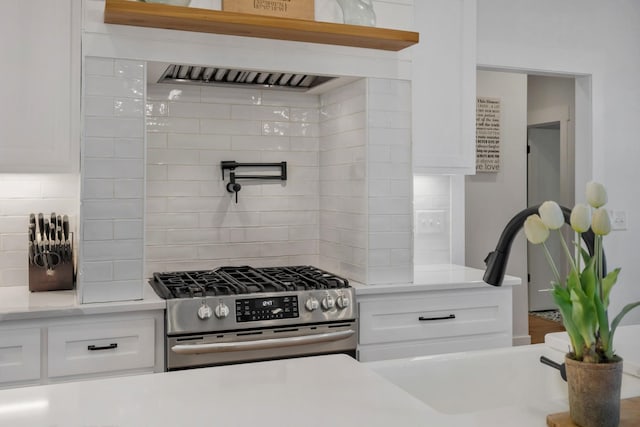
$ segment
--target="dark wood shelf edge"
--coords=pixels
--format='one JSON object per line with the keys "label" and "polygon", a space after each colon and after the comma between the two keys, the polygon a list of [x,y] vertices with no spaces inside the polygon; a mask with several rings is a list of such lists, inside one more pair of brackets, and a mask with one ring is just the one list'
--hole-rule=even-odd
{"label": "dark wood shelf edge", "polygon": [[419,34],[416,32],[305,20],[264,16],[204,9],[137,2],[128,0],[105,0],[104,23],[188,31],[306,42],[394,51],[399,51],[419,42]]}

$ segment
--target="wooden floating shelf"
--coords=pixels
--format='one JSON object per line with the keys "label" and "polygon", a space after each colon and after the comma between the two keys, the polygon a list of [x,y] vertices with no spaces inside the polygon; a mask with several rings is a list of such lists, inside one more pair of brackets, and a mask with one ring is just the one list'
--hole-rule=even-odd
{"label": "wooden floating shelf", "polygon": [[261,38],[296,41],[394,51],[398,51],[418,43],[420,35],[415,32],[371,27],[256,15],[150,3],[126,0],[105,0],[104,23],[210,33]]}

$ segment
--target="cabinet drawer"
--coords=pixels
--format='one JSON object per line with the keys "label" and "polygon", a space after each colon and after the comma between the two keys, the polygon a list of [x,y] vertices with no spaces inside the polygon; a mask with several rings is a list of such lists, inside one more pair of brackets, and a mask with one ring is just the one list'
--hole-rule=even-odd
{"label": "cabinet drawer", "polygon": [[153,368],[154,364],[155,345],[154,334],[154,318],[121,321],[114,321],[77,324],[58,325],[49,327],[48,332],[49,356],[48,363],[49,377],[55,377],[147,368]]}
{"label": "cabinet drawer", "polygon": [[16,382],[40,379],[40,367],[41,337],[40,328],[26,328],[22,329],[0,330],[0,383]]}
{"label": "cabinet drawer", "polygon": [[384,343],[445,338],[485,334],[488,335],[511,330],[511,288],[456,292],[432,292],[415,296],[391,297],[359,302],[360,325],[360,344]]}

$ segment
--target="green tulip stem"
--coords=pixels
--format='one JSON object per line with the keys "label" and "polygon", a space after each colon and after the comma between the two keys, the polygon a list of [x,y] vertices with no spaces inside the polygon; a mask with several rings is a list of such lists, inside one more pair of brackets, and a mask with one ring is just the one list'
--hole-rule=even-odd
{"label": "green tulip stem", "polygon": [[579,278],[580,272],[579,270],[578,270],[573,257],[567,246],[567,245],[561,231],[561,229],[558,229],[558,231],[560,239],[562,246],[571,265],[572,270],[576,273]]}
{"label": "green tulip stem", "polygon": [[545,243],[543,241],[542,243],[543,249],[548,262],[552,270],[557,283],[560,284],[562,283],[560,277],[559,273],[551,255]]}
{"label": "green tulip stem", "polygon": [[575,242],[577,242],[578,248],[576,257],[577,267],[578,272],[582,271],[581,270],[581,259],[582,257],[580,252],[581,248],[581,237],[582,237],[580,232],[576,231],[575,234]]}

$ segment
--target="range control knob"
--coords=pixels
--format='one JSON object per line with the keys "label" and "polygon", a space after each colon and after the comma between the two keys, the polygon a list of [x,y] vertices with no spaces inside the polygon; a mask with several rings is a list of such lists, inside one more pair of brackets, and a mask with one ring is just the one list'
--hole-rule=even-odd
{"label": "range control knob", "polygon": [[213,311],[210,306],[203,302],[201,306],[199,308],[197,312],[197,316],[202,320],[205,320],[211,317],[213,313]]}
{"label": "range control knob", "polygon": [[305,306],[308,311],[313,311],[319,308],[319,304],[317,299],[313,297],[311,297],[305,302]]}
{"label": "range control knob", "polygon": [[322,301],[322,306],[323,310],[327,311],[331,309],[335,306],[335,301],[333,297],[329,295],[328,295],[324,297]]}
{"label": "range control knob", "polygon": [[220,319],[224,318],[228,316],[230,311],[228,306],[222,302],[221,302],[216,306],[215,311],[215,313],[216,317]]}
{"label": "range control knob", "polygon": [[346,296],[342,295],[338,297],[336,302],[337,306],[341,309],[345,309],[345,308],[349,307],[350,303],[350,299]]}

